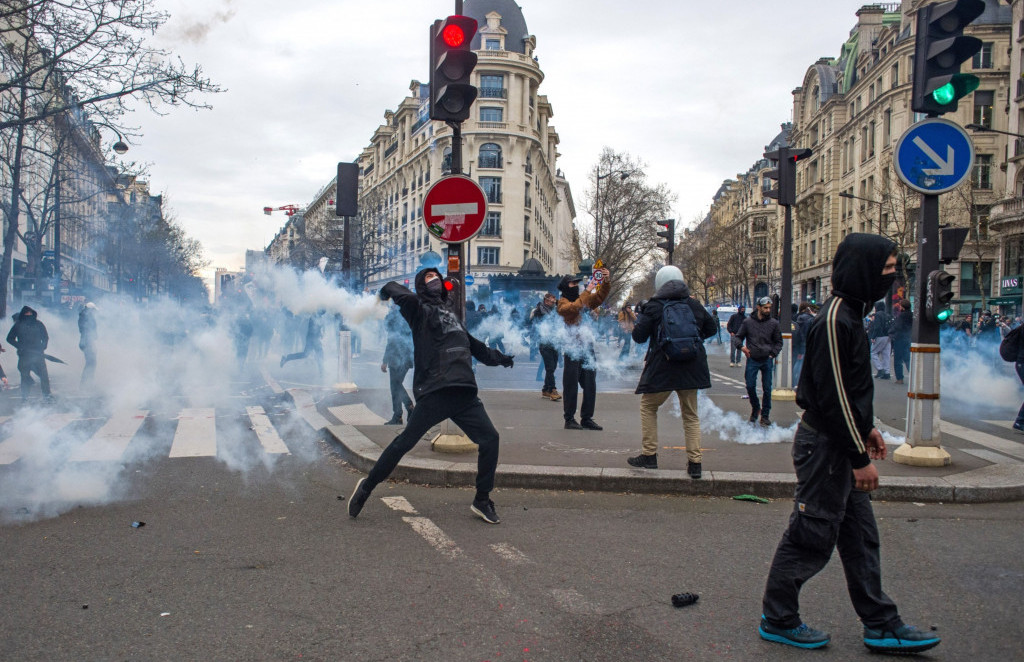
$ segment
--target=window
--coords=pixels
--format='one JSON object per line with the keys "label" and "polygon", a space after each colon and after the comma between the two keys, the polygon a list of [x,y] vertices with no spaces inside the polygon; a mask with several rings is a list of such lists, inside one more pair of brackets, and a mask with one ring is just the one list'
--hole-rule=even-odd
{"label": "window", "polygon": [[1012,237],[1007,237],[1004,241],[1003,272],[1004,276],[1009,275],[1024,274],[1024,236],[1019,235]]}
{"label": "window", "polygon": [[479,90],[481,98],[506,98],[506,93],[504,86],[504,75],[485,74],[481,76],[481,82]]}
{"label": "window", "polygon": [[532,174],[533,172],[532,159],[532,155],[528,153],[526,157],[525,170],[526,174]]}
{"label": "window", "polygon": [[977,189],[992,189],[991,175],[992,155],[982,155],[978,154],[972,171],[972,185]]}
{"label": "window", "polygon": [[499,265],[500,257],[500,249],[497,247],[478,247],[477,266],[495,266]]}
{"label": "window", "polygon": [[525,209],[532,209],[532,199],[530,193],[530,184],[531,183],[527,182],[524,184],[525,188],[525,198],[524,196],[525,204]]}
{"label": "window", "polygon": [[487,197],[488,203],[501,203],[501,177],[481,177],[479,181]]}
{"label": "window", "polygon": [[492,50],[494,51],[501,50],[501,39],[492,39],[488,38],[485,42],[485,50]]}
{"label": "window", "polygon": [[989,231],[990,207],[986,205],[974,205],[974,215],[975,223],[970,231],[970,238],[976,240],[985,240],[989,239]]}
{"label": "window", "polygon": [[899,67],[898,63],[894,63],[891,68],[890,74],[891,84],[891,89],[895,89],[899,84]]}
{"label": "window", "polygon": [[994,97],[994,92],[990,90],[986,91],[979,90],[974,93],[974,105],[973,122],[986,128],[991,128],[992,124]]}
{"label": "window", "polygon": [[501,212],[487,212],[480,234],[483,236],[500,237],[501,235]]}
{"label": "window", "polygon": [[753,221],[753,232],[767,232],[768,226],[768,221],[767,217],[755,217]]}
{"label": "window", "polygon": [[480,121],[485,122],[503,122],[503,109],[499,107],[480,107]]}
{"label": "window", "polygon": [[443,175],[447,175],[451,173],[451,169],[452,151],[451,147],[446,147],[443,152],[441,169]]}
{"label": "window", "polygon": [[498,144],[492,143],[486,143],[480,147],[478,166],[480,168],[503,168],[502,155],[502,149]]}
{"label": "window", "polygon": [[981,50],[973,56],[972,63],[973,69],[989,69],[993,68],[993,60],[992,58],[993,42],[987,42],[982,45]]}
{"label": "window", "polygon": [[965,262],[961,262],[960,281],[960,298],[971,296],[980,297],[983,289],[988,295],[991,291],[992,262],[984,262],[980,263],[963,261]]}

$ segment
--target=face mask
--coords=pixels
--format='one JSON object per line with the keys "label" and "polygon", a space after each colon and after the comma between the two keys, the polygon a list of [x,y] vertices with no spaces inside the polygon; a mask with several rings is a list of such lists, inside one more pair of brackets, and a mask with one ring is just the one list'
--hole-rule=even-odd
{"label": "face mask", "polygon": [[441,293],[443,285],[439,279],[435,279],[426,283],[426,288],[429,293],[436,294]]}
{"label": "face mask", "polygon": [[872,292],[872,301],[876,301],[885,297],[889,291],[896,278],[896,273],[882,275],[876,290]]}

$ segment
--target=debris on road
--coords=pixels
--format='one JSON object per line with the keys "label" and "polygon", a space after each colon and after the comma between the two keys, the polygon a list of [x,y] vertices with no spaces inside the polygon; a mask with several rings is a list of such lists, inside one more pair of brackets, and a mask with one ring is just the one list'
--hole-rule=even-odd
{"label": "debris on road", "polygon": [[731,497],[735,500],[749,501],[754,502],[767,504],[771,502],[769,499],[749,494],[744,494]]}
{"label": "debris on road", "polygon": [[673,595],[672,598],[673,607],[680,608],[695,604],[699,600],[699,595],[687,592]]}
{"label": "debris on road", "polygon": [[135,521],[131,523],[132,528],[140,528],[144,526],[145,526],[145,522],[139,521]]}

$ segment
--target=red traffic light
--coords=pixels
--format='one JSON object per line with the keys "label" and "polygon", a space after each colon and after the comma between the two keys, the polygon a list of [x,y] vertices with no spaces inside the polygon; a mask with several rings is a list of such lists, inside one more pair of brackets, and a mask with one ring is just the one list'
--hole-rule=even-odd
{"label": "red traffic light", "polygon": [[446,280],[445,282],[444,280],[444,286],[447,291],[451,291],[455,288],[453,284],[450,280]]}
{"label": "red traffic light", "polygon": [[442,34],[442,38],[447,45],[453,48],[456,48],[462,45],[465,41],[465,33],[463,29],[460,25],[450,23],[444,27]]}

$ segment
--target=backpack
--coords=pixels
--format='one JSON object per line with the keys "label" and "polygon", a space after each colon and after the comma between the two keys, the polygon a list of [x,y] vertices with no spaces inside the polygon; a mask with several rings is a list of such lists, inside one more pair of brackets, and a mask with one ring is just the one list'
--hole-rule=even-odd
{"label": "backpack", "polygon": [[1008,333],[1006,337],[1001,341],[999,348],[1000,355],[1003,360],[1009,362],[1016,362],[1020,352],[1020,345],[1024,326],[1020,326]]}
{"label": "backpack", "polygon": [[671,300],[663,303],[662,318],[658,333],[658,345],[670,362],[684,362],[694,360],[699,354],[699,349],[702,344],[693,311],[685,300]]}

